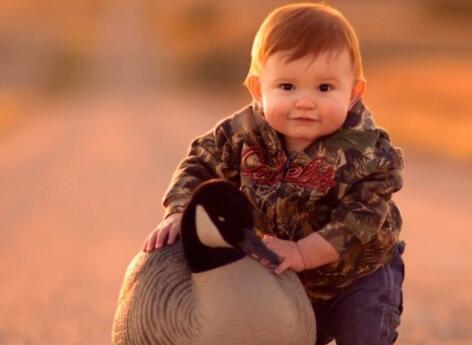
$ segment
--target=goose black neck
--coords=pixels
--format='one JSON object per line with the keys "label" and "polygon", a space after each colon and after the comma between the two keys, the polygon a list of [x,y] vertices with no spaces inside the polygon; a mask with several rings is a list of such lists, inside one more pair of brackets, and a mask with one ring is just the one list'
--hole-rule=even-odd
{"label": "goose black neck", "polygon": [[245,255],[231,248],[214,248],[206,246],[202,244],[197,234],[196,221],[196,208],[197,204],[193,201],[191,201],[184,212],[182,219],[181,232],[182,243],[185,256],[191,272],[198,273],[208,271],[234,262],[244,257]]}

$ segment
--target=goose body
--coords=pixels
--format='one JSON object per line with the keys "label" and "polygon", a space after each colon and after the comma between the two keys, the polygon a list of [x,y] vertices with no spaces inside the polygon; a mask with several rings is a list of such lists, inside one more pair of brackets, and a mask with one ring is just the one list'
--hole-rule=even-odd
{"label": "goose body", "polygon": [[[141,252],[135,256],[128,268],[120,292],[112,330],[112,345],[234,345],[238,344],[259,345],[299,345],[314,344],[316,335],[314,313],[302,285],[294,272],[288,270],[280,275],[274,274],[251,257],[243,255],[210,269],[196,269],[190,264],[184,235],[183,240],[154,251],[149,254]],[[200,231],[212,225],[196,221]],[[228,252],[233,249],[223,248]]]}

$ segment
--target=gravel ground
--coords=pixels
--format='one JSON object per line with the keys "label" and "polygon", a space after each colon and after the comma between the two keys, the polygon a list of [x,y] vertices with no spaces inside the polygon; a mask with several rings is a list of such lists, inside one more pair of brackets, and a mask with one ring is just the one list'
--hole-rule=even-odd
{"label": "gravel ground", "polygon": [[[145,237],[162,216],[160,200],[176,164],[185,153],[190,139],[213,125],[220,114],[228,114],[237,107],[212,100],[208,102],[192,96],[185,99],[162,95],[129,100],[116,96],[98,100],[88,98],[52,105],[36,110],[28,120],[18,123],[0,136],[0,344],[10,345],[45,344],[109,344],[110,329],[119,287],[127,263],[140,248]],[[404,294],[405,310],[400,329],[399,344],[450,344],[459,345],[472,344],[472,300],[469,292],[472,286],[472,272],[469,197],[472,193],[471,169],[445,160],[420,155],[406,150],[407,165],[404,190],[396,197],[406,219],[402,237],[407,243],[405,258],[407,269]]]}

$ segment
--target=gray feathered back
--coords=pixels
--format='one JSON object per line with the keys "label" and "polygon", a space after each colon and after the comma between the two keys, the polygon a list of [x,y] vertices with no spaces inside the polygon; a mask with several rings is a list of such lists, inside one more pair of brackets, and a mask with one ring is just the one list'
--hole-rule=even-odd
{"label": "gray feathered back", "polygon": [[166,246],[149,254],[141,252],[130,263],[121,288],[112,331],[112,345],[233,345],[240,344],[263,345],[299,345],[314,344],[316,335],[314,314],[303,288],[295,273],[290,271],[278,276],[270,272],[256,261],[248,257],[210,271],[192,274],[189,270],[184,257],[181,242]]}

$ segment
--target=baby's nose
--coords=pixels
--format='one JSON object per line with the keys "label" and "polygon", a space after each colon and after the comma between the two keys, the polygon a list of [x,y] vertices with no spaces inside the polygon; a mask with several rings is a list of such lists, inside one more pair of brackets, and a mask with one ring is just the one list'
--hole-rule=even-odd
{"label": "baby's nose", "polygon": [[295,106],[298,110],[299,109],[305,110],[310,109],[314,109],[316,106],[315,99],[314,101],[313,97],[305,96],[301,96],[303,97],[299,97],[296,101]]}

